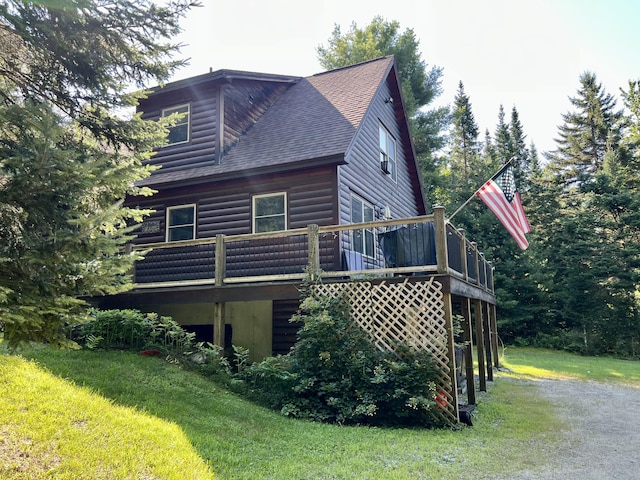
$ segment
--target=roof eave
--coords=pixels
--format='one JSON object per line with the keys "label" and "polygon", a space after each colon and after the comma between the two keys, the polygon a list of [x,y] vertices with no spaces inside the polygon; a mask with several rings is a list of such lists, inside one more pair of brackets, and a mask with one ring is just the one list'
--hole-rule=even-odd
{"label": "roof eave", "polygon": [[[198,185],[206,183],[223,181],[247,177],[247,170],[243,169],[181,179],[169,179],[153,182],[153,176],[149,177],[146,182],[139,185],[152,188],[171,188]],[[304,160],[298,160],[280,164],[261,167],[251,169],[251,176],[259,176],[320,166],[333,165],[337,166],[346,164],[345,154],[334,155]]]}
{"label": "roof eave", "polygon": [[286,75],[272,74],[223,69],[176,81],[165,84],[152,87],[150,90],[153,94],[160,93],[170,92],[207,83],[219,81],[246,80],[251,81],[264,81],[289,84],[296,83],[304,77]]}

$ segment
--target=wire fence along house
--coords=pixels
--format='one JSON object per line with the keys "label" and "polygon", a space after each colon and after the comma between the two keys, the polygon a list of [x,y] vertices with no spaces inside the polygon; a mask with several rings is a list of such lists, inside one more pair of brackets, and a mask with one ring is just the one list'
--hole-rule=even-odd
{"label": "wire fence along house", "polygon": [[[143,116],[151,119],[179,112],[180,122],[170,130],[169,141],[148,163],[163,167],[140,183],[158,191],[152,198],[127,198],[127,204],[154,210],[130,248],[149,252],[135,267],[135,288],[129,293],[101,299],[102,306],[135,307],[170,315],[203,338],[227,347],[231,342],[249,348],[254,359],[288,351],[295,340],[296,328],[288,320],[298,307],[300,283],[310,271],[334,292],[359,285],[353,308],[363,326],[382,349],[389,334],[441,353],[435,354],[446,373],[440,389],[446,400],[445,417],[458,418],[460,404],[475,404],[475,382],[467,382],[466,399],[461,401],[457,377],[473,378],[473,343],[476,347],[481,390],[491,378],[492,341],[496,334],[492,266],[462,232],[446,221],[441,207],[428,216],[393,56],[304,78],[222,70],[170,84],[155,90],[140,106]],[[465,355],[456,360],[454,343],[464,344]],[[425,343],[425,330],[444,332]],[[461,323],[463,334],[457,338],[453,323]]]}

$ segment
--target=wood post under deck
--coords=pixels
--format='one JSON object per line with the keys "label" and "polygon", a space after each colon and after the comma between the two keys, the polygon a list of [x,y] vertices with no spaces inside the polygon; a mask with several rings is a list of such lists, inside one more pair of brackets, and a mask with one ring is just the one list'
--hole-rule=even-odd
{"label": "wood post under deck", "polygon": [[487,392],[485,363],[484,342],[483,324],[482,313],[482,302],[479,300],[474,300],[474,312],[476,332],[476,340],[478,361],[479,381],[479,385],[480,391]]}
{"label": "wood post under deck", "polygon": [[451,385],[452,405],[455,412],[455,418],[459,419],[459,404],[457,378],[457,373],[455,357],[455,344],[453,324],[453,319],[451,295],[450,293],[443,293],[443,302],[445,325],[447,333],[447,345],[450,373]]}
{"label": "wood post under deck", "polygon": [[471,318],[471,302],[469,298],[462,298],[462,315],[464,319],[463,326],[463,340],[465,344],[465,349],[466,369],[465,373],[467,381],[467,399],[469,404],[475,404],[476,400],[475,381],[473,355],[472,321]]}

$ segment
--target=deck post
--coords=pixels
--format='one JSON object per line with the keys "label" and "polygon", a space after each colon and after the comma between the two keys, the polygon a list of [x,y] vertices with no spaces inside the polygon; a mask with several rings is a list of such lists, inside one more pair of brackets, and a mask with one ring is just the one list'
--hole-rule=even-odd
{"label": "deck post", "polygon": [[488,273],[490,277],[490,281],[489,279],[487,283],[488,284],[488,288],[491,293],[495,293],[494,282],[494,267],[492,262],[488,261],[487,263],[489,268],[488,269]]}
{"label": "deck post", "polygon": [[476,242],[472,242],[473,251],[474,255],[474,263],[473,267],[475,282],[478,285],[480,285],[479,264],[479,256],[478,247]]}
{"label": "deck post", "polygon": [[483,307],[480,308],[486,309],[486,314],[483,319],[484,337],[484,343],[485,341],[484,349],[486,358],[487,380],[489,381],[493,381],[492,354],[491,330],[490,327],[490,308],[488,303],[482,302]]}
{"label": "deck post", "polygon": [[461,234],[460,253],[461,257],[462,273],[465,281],[469,280],[468,274],[468,270],[466,250],[466,233],[464,228],[458,228],[458,232]]}
{"label": "deck post", "polygon": [[463,340],[465,344],[465,365],[466,369],[465,373],[467,381],[467,398],[468,404],[476,404],[475,379],[474,373],[473,350],[473,345],[471,315],[471,301],[468,297],[464,297],[461,302],[462,310],[462,314],[464,319],[463,328]]}
{"label": "deck post", "polygon": [[500,367],[498,355],[498,336],[497,327],[496,306],[492,304],[489,304],[488,307],[490,310],[490,323],[489,325],[491,333],[491,341],[493,357],[493,364],[496,369]]}
{"label": "deck post", "polygon": [[434,214],[435,242],[436,242],[436,254],[437,272],[440,274],[444,274],[448,273],[448,262],[447,239],[445,215],[445,208],[442,206],[433,206]]}
{"label": "deck post", "polygon": [[450,293],[443,293],[443,302],[445,323],[445,327],[447,331],[447,339],[448,361],[450,370],[453,405],[455,413],[455,418],[459,420],[459,405],[456,368],[457,366],[455,360],[455,344],[453,324],[452,302]]}
{"label": "deck post", "polygon": [[319,226],[316,224],[310,224],[308,227],[308,264],[310,275],[314,281],[320,270],[319,236]]}
{"label": "deck post", "polygon": [[474,312],[476,332],[476,342],[478,363],[479,379],[479,385],[480,391],[487,392],[485,361],[483,323],[482,304],[479,299],[474,299]]}
{"label": "deck post", "polygon": [[216,234],[215,251],[215,273],[214,271],[215,279],[215,284],[218,288],[218,286],[223,286],[226,273],[226,245],[224,239],[224,235],[220,234]]}
{"label": "deck post", "polygon": [[225,342],[225,302],[215,302],[214,305],[214,315],[213,336],[214,344],[224,350]]}
{"label": "deck post", "polygon": [[[215,245],[215,287],[222,287],[224,284],[224,279],[226,275],[226,246],[223,234],[217,234]],[[214,344],[224,350],[225,342],[225,302],[216,302],[214,305],[214,323],[213,327],[214,335]]]}

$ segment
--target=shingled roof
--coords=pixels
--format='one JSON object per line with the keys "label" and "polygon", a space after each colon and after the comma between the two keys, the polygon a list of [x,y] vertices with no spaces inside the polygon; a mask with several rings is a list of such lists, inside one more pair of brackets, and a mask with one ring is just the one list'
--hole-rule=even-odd
{"label": "shingled roof", "polygon": [[291,167],[301,162],[331,160],[341,163],[378,89],[388,75],[393,64],[393,57],[389,56],[352,66],[326,72],[303,78],[287,90],[239,140],[222,159],[220,164],[164,173],[160,170],[140,183],[148,185],[159,185],[177,181],[202,180],[209,177],[234,175],[249,168],[254,170]]}

